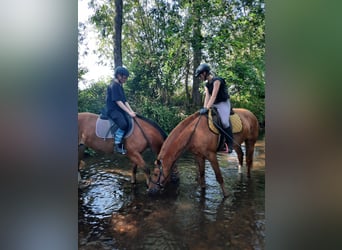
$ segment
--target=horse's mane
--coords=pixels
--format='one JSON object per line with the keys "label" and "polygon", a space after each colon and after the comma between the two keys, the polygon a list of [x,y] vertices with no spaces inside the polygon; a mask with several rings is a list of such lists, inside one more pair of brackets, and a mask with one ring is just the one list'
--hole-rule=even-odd
{"label": "horse's mane", "polygon": [[188,142],[191,135],[191,133],[185,134],[184,133],[188,132],[184,129],[192,124],[199,115],[198,111],[182,121],[173,129],[164,143],[160,152],[158,159],[162,158],[165,153],[165,149],[169,149],[171,147],[172,149],[179,149],[179,151],[175,150],[174,150],[175,154],[175,161],[178,156],[178,155],[186,146],[187,142]]}
{"label": "horse's mane", "polygon": [[140,119],[144,120],[145,121],[158,130],[163,137],[164,141],[167,137],[167,133],[155,122],[149,119],[138,114],[136,116]]}

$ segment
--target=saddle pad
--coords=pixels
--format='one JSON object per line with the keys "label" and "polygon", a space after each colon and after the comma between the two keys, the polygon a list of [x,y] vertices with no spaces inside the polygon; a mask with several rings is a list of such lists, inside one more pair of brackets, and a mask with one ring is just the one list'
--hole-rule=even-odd
{"label": "saddle pad", "polygon": [[232,127],[232,131],[233,133],[237,133],[242,131],[242,123],[240,117],[236,113],[232,115],[230,115],[230,123]]}
{"label": "saddle pad", "polygon": [[220,134],[219,131],[215,125],[213,121],[212,110],[213,109],[209,109],[208,114],[208,122],[209,128],[212,132],[216,134]]}
{"label": "saddle pad", "polygon": [[[97,136],[104,139],[109,138],[113,138],[113,136],[111,132],[110,131],[111,125],[112,125],[110,120],[109,119],[107,120],[102,119],[99,117],[96,122],[96,127],[95,131]],[[129,137],[132,133],[134,128],[134,124],[132,120],[132,125],[131,129],[127,132],[124,138],[125,138]]]}

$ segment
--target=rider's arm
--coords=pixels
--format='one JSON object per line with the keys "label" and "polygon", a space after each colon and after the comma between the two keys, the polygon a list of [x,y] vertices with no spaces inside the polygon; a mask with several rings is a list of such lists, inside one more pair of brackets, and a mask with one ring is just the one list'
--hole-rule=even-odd
{"label": "rider's arm", "polygon": [[[216,99],[219,89],[221,82],[218,80],[217,80],[212,84],[214,85],[213,89],[212,94],[209,99],[209,100],[204,107],[208,108],[209,109],[214,103]],[[206,90],[207,92],[207,89]]]}

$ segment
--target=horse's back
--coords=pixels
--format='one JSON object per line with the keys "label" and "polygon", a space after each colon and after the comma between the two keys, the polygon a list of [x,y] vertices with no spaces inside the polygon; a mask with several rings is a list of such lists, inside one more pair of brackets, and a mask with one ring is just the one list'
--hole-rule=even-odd
{"label": "horse's back", "polygon": [[90,125],[93,126],[96,122],[96,121],[99,116],[99,115],[93,113],[87,112],[80,112],[82,113],[78,113],[78,124],[79,128],[86,127]]}
{"label": "horse's back", "polygon": [[249,110],[242,108],[233,108],[234,112],[238,114],[240,116],[245,132],[248,133],[248,137],[251,139],[257,139],[259,134],[259,123],[257,117]]}
{"label": "horse's back", "polygon": [[86,137],[91,137],[95,133],[96,121],[98,117],[98,115],[93,113],[87,112],[80,112],[82,113],[78,113],[78,126],[79,140],[84,141]]}
{"label": "horse's back", "polygon": [[82,112],[78,113],[78,120],[79,122],[81,121],[92,120],[96,119],[95,120],[98,118],[98,115],[93,113],[87,112]]}

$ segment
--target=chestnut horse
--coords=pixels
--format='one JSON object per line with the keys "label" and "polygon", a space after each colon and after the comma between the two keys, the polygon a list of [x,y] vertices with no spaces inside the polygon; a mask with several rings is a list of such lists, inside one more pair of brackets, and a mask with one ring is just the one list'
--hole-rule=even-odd
{"label": "chestnut horse", "polygon": [[[147,168],[145,162],[142,157],[142,152],[149,147],[157,156],[167,135],[156,123],[139,115],[132,119],[134,120],[134,128],[131,135],[125,139],[125,146],[127,150],[126,156],[129,158],[132,164],[132,171],[131,182],[132,184],[136,183],[136,177],[137,167],[138,167],[144,170],[147,184],[148,186],[150,174],[149,168]],[[98,152],[108,153],[106,154],[114,153],[114,141],[112,138],[104,139],[97,136],[95,132],[96,124],[99,115],[91,113],[86,112],[78,114],[78,120],[79,160],[79,169],[82,162],[85,147],[88,147]]]}
{"label": "chestnut horse", "polygon": [[[208,117],[205,115],[200,115],[198,111],[178,124],[171,132],[165,141],[155,162],[155,168],[149,184],[149,194],[155,194],[169,182],[171,173],[175,163],[184,151],[188,150],[194,154],[199,170],[199,183],[201,188],[205,189],[205,158],[209,161],[215,173],[216,179],[220,185],[224,196],[228,195],[225,189],[222,176],[217,159],[217,152],[219,136],[210,130],[208,124]],[[253,163],[254,147],[258,137],[259,131],[259,126],[258,121],[254,114],[248,110],[240,108],[234,108],[234,112],[239,115],[242,123],[242,131],[238,133],[233,133],[234,145],[234,149],[238,155],[239,167],[243,165],[243,152],[240,145],[244,142],[246,149],[246,156],[247,174],[250,178],[250,172]]]}

